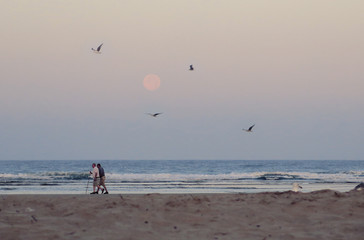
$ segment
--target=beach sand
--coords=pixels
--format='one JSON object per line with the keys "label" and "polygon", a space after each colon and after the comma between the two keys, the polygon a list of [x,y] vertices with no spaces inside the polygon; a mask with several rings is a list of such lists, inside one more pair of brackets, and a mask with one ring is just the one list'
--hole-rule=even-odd
{"label": "beach sand", "polygon": [[262,240],[275,239],[302,239],[306,240],[331,239],[347,239],[354,240],[364,239],[364,191],[352,191],[345,193],[336,192],[331,190],[323,190],[309,193],[284,192],[225,194],[173,194],[87,195],[1,195],[0,200],[0,239],[121,239],[146,240],[179,239],[183,240],[226,239],[258,239]]}

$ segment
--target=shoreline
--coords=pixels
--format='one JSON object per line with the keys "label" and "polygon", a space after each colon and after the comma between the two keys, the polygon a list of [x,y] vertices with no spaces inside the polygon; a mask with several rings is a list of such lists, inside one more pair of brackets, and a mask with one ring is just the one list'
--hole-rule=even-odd
{"label": "shoreline", "polygon": [[[292,183],[280,183],[274,184],[270,183],[264,184],[259,184],[245,183],[238,184],[231,183],[227,184],[204,185],[202,184],[197,186],[189,184],[185,184],[185,186],[169,184],[150,184],[148,185],[144,183],[136,184],[129,184],[121,183],[123,184],[107,183],[107,188],[111,194],[151,194],[155,193],[166,194],[213,194],[217,193],[226,194],[249,193],[274,192],[283,192],[292,190]],[[31,187],[27,190],[20,190],[16,189],[6,190],[0,190],[0,195],[16,195],[20,194],[24,195],[31,194],[37,194],[41,195],[56,194],[60,195],[69,194],[76,195],[89,194],[92,190],[92,186],[89,186],[86,194],[86,184],[81,184],[69,186],[68,185],[52,186],[47,186],[42,189]],[[348,183],[307,183],[297,182],[304,188],[299,191],[306,193],[328,189],[340,192],[347,192],[355,188],[360,183],[359,181],[355,183],[352,182]]]}
{"label": "shoreline", "polygon": [[287,191],[283,192],[241,193],[159,194],[110,194],[105,196],[80,194],[12,194],[0,196],[0,233],[2,239],[136,239],[232,239],[329,239],[361,239],[364,234],[364,191],[339,192],[331,190],[322,190],[307,193]]}

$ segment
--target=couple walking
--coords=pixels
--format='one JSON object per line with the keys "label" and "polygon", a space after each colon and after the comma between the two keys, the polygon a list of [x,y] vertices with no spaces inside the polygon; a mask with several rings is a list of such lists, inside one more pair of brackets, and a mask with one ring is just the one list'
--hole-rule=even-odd
{"label": "couple walking", "polygon": [[[92,172],[90,170],[90,174],[92,174],[93,180],[93,192],[89,194],[98,194],[98,193],[101,188],[102,193],[106,194],[108,194],[107,187],[106,189],[105,182],[105,175],[104,170],[101,166],[101,164],[97,164],[93,163],[92,166],[93,169]],[[96,189],[97,187],[97,191],[95,191]],[[104,192],[105,190],[105,193]]]}

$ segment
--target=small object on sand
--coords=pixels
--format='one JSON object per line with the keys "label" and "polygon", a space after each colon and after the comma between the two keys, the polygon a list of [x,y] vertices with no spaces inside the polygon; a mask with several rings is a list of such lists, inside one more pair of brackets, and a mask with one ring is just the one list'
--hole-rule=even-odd
{"label": "small object on sand", "polygon": [[191,64],[189,70],[192,71],[194,70],[193,64],[192,66]]}
{"label": "small object on sand", "polygon": [[355,190],[359,191],[364,190],[364,182],[361,183],[354,188],[354,190]]}
{"label": "small object on sand", "polygon": [[34,221],[37,222],[38,221],[36,217],[33,215],[31,216]]}
{"label": "small object on sand", "polygon": [[292,191],[296,192],[300,191],[301,188],[302,190],[302,186],[301,186],[297,183],[293,183],[292,186]]}
{"label": "small object on sand", "polygon": [[24,210],[27,212],[33,212],[35,210],[33,209],[29,207],[28,207]]}

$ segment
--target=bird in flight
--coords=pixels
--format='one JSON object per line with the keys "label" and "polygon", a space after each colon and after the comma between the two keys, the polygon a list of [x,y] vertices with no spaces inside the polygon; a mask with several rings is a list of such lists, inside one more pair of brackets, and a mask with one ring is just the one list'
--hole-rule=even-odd
{"label": "bird in flight", "polygon": [[247,129],[242,129],[247,132],[252,132],[252,130],[255,125],[256,124],[253,125]]}
{"label": "bird in flight", "polygon": [[190,66],[189,70],[192,71],[194,70],[193,65],[190,65]]}
{"label": "bird in flight", "polygon": [[101,51],[100,51],[103,44],[102,42],[101,46],[100,44],[97,49],[92,48],[93,52],[96,53],[101,54]]}
{"label": "bird in flight", "polygon": [[163,113],[147,113],[145,114],[149,115],[153,117],[156,117],[160,115],[161,114]]}

